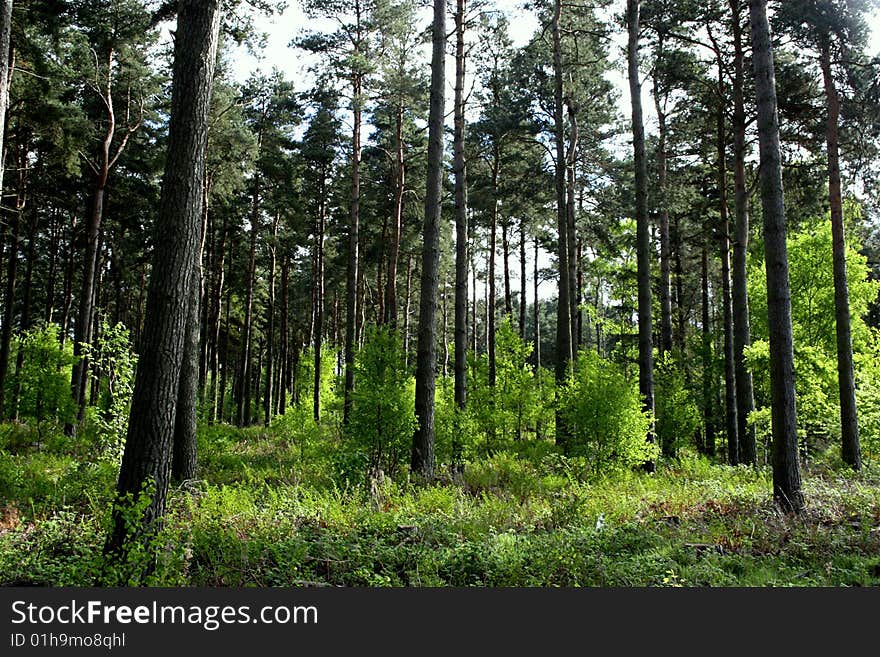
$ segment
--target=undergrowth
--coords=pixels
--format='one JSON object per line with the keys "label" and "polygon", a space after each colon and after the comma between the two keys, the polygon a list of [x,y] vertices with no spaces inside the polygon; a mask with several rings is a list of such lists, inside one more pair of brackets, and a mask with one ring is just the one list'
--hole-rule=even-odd
{"label": "undergrowth", "polygon": [[[363,486],[334,476],[331,437],[318,437],[311,443],[289,439],[261,428],[239,430],[214,425],[200,431],[202,481],[170,492],[168,518],[154,554],[157,565],[149,584],[180,586],[880,586],[880,477],[875,469],[855,476],[819,460],[805,470],[806,511],[799,517],[784,517],[772,506],[769,470],[719,465],[693,453],[660,463],[657,473],[625,472],[597,478],[586,459],[561,457],[550,444],[528,444],[468,462],[460,476],[442,475],[433,486],[417,486],[389,479]],[[110,463],[82,461],[82,450],[61,440],[52,448],[0,431],[0,541],[0,585],[92,586],[99,572],[116,470]]]}

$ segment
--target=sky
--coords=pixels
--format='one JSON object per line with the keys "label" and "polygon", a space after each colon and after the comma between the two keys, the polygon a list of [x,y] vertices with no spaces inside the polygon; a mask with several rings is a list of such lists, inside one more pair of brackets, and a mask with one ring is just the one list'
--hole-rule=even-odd
{"label": "sky", "polygon": [[[314,80],[308,70],[316,59],[290,46],[290,42],[304,29],[333,30],[335,25],[332,20],[312,21],[304,15],[298,0],[289,0],[287,9],[281,16],[257,18],[257,28],[266,34],[266,47],[258,57],[241,47],[231,56],[231,66],[234,77],[241,81],[258,71],[268,73],[277,68],[305,92]],[[495,0],[494,6],[508,13],[511,38],[515,46],[522,46],[531,38],[538,26],[538,22],[532,14],[522,8],[522,0]],[[617,107],[620,116],[627,121],[630,111],[629,91],[624,68],[625,58],[626,34],[621,30],[613,38],[610,56],[611,62],[620,62],[620,68],[608,72],[607,76],[618,91]],[[651,133],[656,124],[656,117],[650,96],[651,90],[650,83],[642,85],[643,105],[647,133]],[[871,17],[872,33],[869,54],[880,55],[880,8]],[[453,93],[454,58],[447,56],[447,108]],[[541,298],[555,295],[554,285],[542,285]],[[611,12],[622,12],[625,7],[624,0],[615,0],[610,8]],[[550,265],[550,254],[542,253],[538,263],[542,268]],[[426,62],[430,60],[430,44],[425,44],[424,57]],[[631,148],[624,134],[618,147]],[[424,10],[424,25],[430,22],[430,10]],[[452,21],[450,16],[447,20],[447,29],[451,30]],[[513,278],[517,278],[518,267],[512,272]],[[451,124],[451,110],[448,117]],[[471,82],[466,82],[467,89]],[[516,287],[518,282],[511,283]]]}
{"label": "sky", "polygon": [[[290,79],[296,81],[302,90],[307,90],[313,79],[308,70],[316,59],[290,46],[290,41],[305,29],[333,29],[335,23],[330,20],[312,21],[302,11],[299,0],[289,0],[287,8],[283,14],[270,17],[262,16],[257,19],[257,28],[267,36],[266,46],[259,59],[242,47],[237,49],[232,58],[232,70],[235,77],[242,82],[256,71],[269,72],[276,66]],[[531,38],[538,26],[538,21],[532,13],[522,8],[523,0],[494,0],[493,6],[507,13],[510,19],[510,35],[515,46],[522,46]],[[623,69],[608,71],[607,77],[618,91],[618,109],[621,117],[628,117],[630,110],[629,90]],[[880,7],[871,16],[872,36],[868,49],[870,54],[880,56]],[[644,84],[642,88],[646,128],[650,134],[656,120],[650,95],[650,84]],[[614,37],[612,48],[620,49],[618,53],[611,52],[611,61],[623,62],[626,35],[622,31]],[[447,57],[447,98],[452,98],[454,74],[454,58]],[[624,0],[615,0],[610,8],[611,12],[622,12],[626,6]],[[430,59],[430,44],[425,44],[425,62]],[[430,19],[430,10],[424,12],[425,25]],[[447,29],[451,30],[451,16],[447,20]]]}

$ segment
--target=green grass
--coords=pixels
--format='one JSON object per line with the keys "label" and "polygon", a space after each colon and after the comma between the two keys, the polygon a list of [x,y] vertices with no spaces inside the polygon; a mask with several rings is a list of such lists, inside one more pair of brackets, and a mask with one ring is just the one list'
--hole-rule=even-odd
{"label": "green grass", "polygon": [[[823,465],[805,470],[806,512],[795,519],[779,515],[770,500],[771,482],[768,470],[718,465],[692,455],[661,464],[656,474],[630,473],[595,480],[585,462],[561,457],[548,445],[529,445],[518,454],[502,453],[468,464],[460,481],[445,477],[428,487],[389,482],[375,488],[336,481],[332,454],[341,448],[330,439],[310,445],[280,438],[260,429],[210,427],[200,433],[202,481],[193,488],[170,492],[168,520],[151,585],[286,586],[307,584],[369,586],[880,586],[880,489],[876,470],[858,476]],[[113,463],[83,461],[83,450],[67,443],[52,451],[19,437],[0,446],[0,584],[91,585],[101,567],[101,551],[115,475]]]}

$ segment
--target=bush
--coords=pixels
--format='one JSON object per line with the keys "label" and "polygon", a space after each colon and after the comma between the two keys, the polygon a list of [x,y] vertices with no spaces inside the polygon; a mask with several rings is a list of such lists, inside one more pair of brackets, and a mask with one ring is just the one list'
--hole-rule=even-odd
{"label": "bush", "polygon": [[353,456],[345,468],[350,476],[355,474],[354,470],[360,470],[361,475],[381,469],[387,475],[393,477],[402,470],[405,460],[409,457],[416,420],[414,409],[414,380],[406,374],[405,357],[399,332],[387,327],[368,327],[366,339],[356,358],[356,387],[353,393],[348,435],[343,449]]}
{"label": "bush", "polygon": [[685,385],[684,374],[672,359],[667,358],[657,362],[655,369],[655,396],[656,434],[664,456],[674,456],[679,448],[692,442],[693,437],[701,425],[702,420],[699,408]]}
{"label": "bush", "polygon": [[658,450],[656,444],[647,442],[646,437],[651,424],[651,416],[642,409],[642,402],[638,391],[632,383],[625,378],[618,366],[590,351],[582,351],[579,356],[574,376],[560,393],[560,409],[572,432],[568,448],[569,454],[586,456],[592,464],[594,474],[636,466],[655,458]]}
{"label": "bush", "polygon": [[137,358],[130,341],[129,331],[123,324],[119,323],[112,327],[104,323],[95,345],[83,344],[84,354],[101,380],[101,393],[97,405],[90,413],[90,420],[97,426],[100,437],[99,453],[101,457],[113,461],[121,459],[127,429],[129,412],[133,391]]}
{"label": "bush", "polygon": [[523,340],[513,326],[510,318],[505,318],[496,333],[496,374],[494,387],[489,385],[489,363],[487,354],[478,355],[471,353],[469,359],[468,390],[468,413],[483,437],[482,453],[489,454],[500,448],[510,448],[515,442],[523,439],[531,431],[538,435],[553,423],[552,404],[555,388],[552,376],[543,369],[536,375],[528,361],[533,349],[532,343]]}
{"label": "bush", "polygon": [[34,419],[39,429],[45,420],[50,419],[61,424],[74,420],[75,408],[70,392],[71,365],[77,360],[73,354],[72,345],[69,341],[62,347],[60,343],[60,328],[57,324],[51,323],[35,327],[27,331],[16,339],[16,348],[22,357],[22,366],[13,385],[18,389],[18,408],[21,416]]}

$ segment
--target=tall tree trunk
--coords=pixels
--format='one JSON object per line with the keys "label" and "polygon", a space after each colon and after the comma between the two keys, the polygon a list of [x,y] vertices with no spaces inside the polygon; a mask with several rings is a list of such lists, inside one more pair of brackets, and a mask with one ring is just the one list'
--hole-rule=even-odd
{"label": "tall tree trunk", "polygon": [[[659,209],[660,265],[660,287],[659,292],[660,300],[661,322],[659,351],[661,356],[672,350],[673,337],[672,322],[670,244],[669,205],[667,195],[667,131],[665,105],[667,96],[660,91],[660,83],[655,72],[653,90],[654,102],[658,120],[657,167],[657,190]],[[664,33],[660,30],[657,44],[658,59],[664,57]]]}
{"label": "tall tree trunk", "polygon": [[76,248],[77,218],[75,212],[71,215],[70,238],[68,242],[67,255],[65,267],[64,290],[64,300],[62,308],[61,329],[61,335],[60,339],[62,347],[67,340],[69,328],[71,311],[73,303],[73,284],[76,255]]}
{"label": "tall tree trunk", "polygon": [[471,275],[472,295],[471,294],[472,301],[470,310],[471,312],[471,337],[472,349],[476,355],[478,349],[478,336],[477,313],[478,300],[477,297],[477,275],[474,254],[474,249],[469,249],[469,263]]}
{"label": "tall tree trunk", "polygon": [[276,293],[276,270],[277,262],[276,258],[277,250],[278,228],[280,220],[280,212],[276,212],[273,224],[272,244],[270,248],[269,279],[269,296],[267,310],[266,355],[266,378],[264,398],[264,425],[268,427],[273,415],[273,395],[278,395],[274,385],[274,381],[275,335]]}
{"label": "tall tree trunk", "polygon": [[[19,332],[23,335],[31,326],[32,285],[33,277],[33,267],[35,259],[35,244],[39,221],[39,213],[35,211],[32,218],[28,237],[28,250],[26,258],[26,269],[19,326]],[[19,402],[21,391],[21,372],[24,362],[24,351],[19,347],[16,354],[13,395],[11,402],[11,415],[16,421],[19,417]]]}
{"label": "tall tree trunk", "polygon": [[[220,376],[218,407],[218,421],[223,422],[226,415],[226,401],[227,385],[231,360],[230,355],[230,322],[229,320],[231,300],[228,294],[225,299],[225,315],[224,319],[225,329],[223,333],[223,361]],[[232,259],[231,254],[232,246],[230,243],[230,266]]]}
{"label": "tall tree trunk", "polygon": [[535,370],[536,374],[540,375],[541,363],[541,343],[540,320],[539,287],[539,267],[538,263],[539,249],[539,241],[536,233],[534,240],[534,266],[533,276],[534,304],[533,311],[534,329],[533,333],[535,348]]}
{"label": "tall tree trunk", "polygon": [[[572,343],[569,268],[567,239],[568,235],[566,201],[566,166],[563,117],[563,79],[560,24],[562,8],[562,0],[554,0],[554,9],[552,21],[554,88],[555,181],[558,241],[558,262],[559,274],[558,278],[556,356],[555,378],[560,390],[570,374],[573,361],[573,347]],[[567,446],[569,430],[561,414],[556,411],[556,442],[565,450]]]}
{"label": "tall tree trunk", "polygon": [[412,254],[407,254],[407,270],[405,288],[405,296],[403,326],[403,335],[405,362],[406,366],[409,367],[410,343],[410,326],[412,293],[413,263],[413,258]]}
{"label": "tall tree trunk", "polygon": [[290,374],[289,298],[289,280],[290,258],[286,250],[283,255],[281,272],[280,329],[280,338],[281,342],[280,359],[281,366],[277,413],[283,416],[287,409],[287,402],[288,382]]}
{"label": "tall tree trunk", "polygon": [[360,277],[359,266],[359,226],[360,192],[361,130],[362,75],[355,74],[352,81],[353,91],[353,119],[351,174],[351,192],[346,291],[346,309],[345,366],[343,423],[347,426],[351,411],[355,372],[355,356],[357,337],[358,290]]}
{"label": "tall tree trunk", "polygon": [[[322,371],[321,363],[324,326],[324,245],[326,229],[326,170],[322,168],[322,175],[319,188],[318,211],[316,226],[315,251],[316,249],[315,264],[314,308],[313,315],[314,319],[313,344],[314,368],[313,395],[313,417],[316,423],[320,421],[321,413],[321,400],[320,395]],[[336,324],[335,320],[336,314],[334,309],[334,335]]]}
{"label": "tall tree trunk", "polygon": [[446,39],[445,16],[446,0],[434,0],[432,39],[433,48],[431,70],[428,152],[428,163],[423,240],[418,345],[416,377],[415,409],[418,425],[413,438],[411,472],[426,481],[432,480],[434,475],[434,410],[436,354],[437,306],[443,162],[443,136],[445,77],[445,45]]}
{"label": "tall tree trunk", "polygon": [[[256,272],[256,250],[257,240],[260,228],[260,210],[261,180],[258,172],[254,177],[251,206],[250,227],[250,239],[249,260],[246,283],[245,309],[244,323],[242,328],[239,388],[237,400],[237,426],[248,426],[251,421],[251,404],[252,394],[251,377],[253,306],[253,301]],[[261,146],[262,134],[258,138],[258,150]]]}
{"label": "tall tree trunk", "polygon": [[3,307],[3,323],[0,332],[0,420],[6,419],[7,415],[5,406],[5,383],[8,372],[9,358],[12,336],[12,327],[14,319],[15,303],[21,222],[21,217],[24,201],[28,155],[29,147],[25,144],[20,144],[17,166],[19,173],[18,189],[16,201],[16,207],[11,214],[9,229],[9,252],[7,258],[7,271],[5,297]]}
{"label": "tall tree trunk", "polygon": [[[458,410],[465,410],[467,401],[468,284],[468,250],[467,183],[467,166],[464,143],[465,137],[465,111],[464,88],[466,67],[465,26],[466,0],[456,0],[455,26],[456,32],[456,68],[454,105],[454,158],[453,162],[456,242],[454,331],[454,399]],[[456,466],[462,454],[457,434],[453,457]]]}
{"label": "tall tree trunk", "polygon": [[496,343],[496,265],[498,209],[499,198],[498,182],[500,167],[500,154],[497,142],[493,145],[492,174],[492,202],[490,214],[487,284],[486,311],[486,334],[488,357],[488,371],[489,385],[494,388],[496,380],[496,355],[495,351]]}
{"label": "tall tree trunk", "polygon": [[509,319],[512,315],[512,300],[510,270],[510,251],[509,230],[508,221],[503,219],[501,220],[502,237],[502,253],[504,273],[504,307],[505,317]]}
{"label": "tall tree trunk", "polygon": [[774,64],[769,22],[766,14],[767,0],[750,0],[754,79],[756,96],[760,159],[760,179],[764,233],[767,289],[773,448],[772,459],[774,498],[783,510],[799,513],[804,507],[798,452],[797,421],[790,292],[786,238],[786,230]]}
{"label": "tall tree trunk", "polygon": [[526,240],[527,236],[526,221],[523,215],[520,219],[519,231],[520,235],[519,246],[520,274],[519,306],[519,335],[524,341],[526,338],[527,293],[527,272],[526,249]]}
{"label": "tall tree trunk", "polygon": [[[651,413],[654,409],[653,354],[650,260],[650,232],[647,202],[647,169],[639,71],[639,0],[627,0],[628,44],[628,74],[632,107],[632,123],[635,166],[635,212],[637,228],[636,246],[637,256],[639,354],[639,386],[644,409]],[[646,464],[647,471],[654,471],[653,461]],[[653,441],[653,426],[646,439]]]}
{"label": "tall tree trunk", "polygon": [[567,180],[566,193],[566,220],[567,236],[566,243],[568,251],[567,263],[568,267],[569,293],[570,308],[569,315],[571,324],[572,356],[573,360],[577,360],[577,353],[580,346],[579,342],[578,321],[579,291],[577,283],[578,258],[575,204],[576,204],[576,173],[579,136],[579,128],[577,119],[578,107],[572,98],[568,97],[565,101],[567,108],[569,120],[570,134],[566,165]]}
{"label": "tall tree trunk", "polygon": [[403,214],[403,204],[405,185],[405,173],[403,131],[403,104],[398,104],[395,115],[395,189],[391,249],[388,260],[388,266],[385,287],[384,322],[394,328],[398,327],[397,276],[400,250]]}
{"label": "tall tree trunk", "polygon": [[[190,312],[195,264],[199,241],[203,180],[209,109],[221,14],[219,0],[180,0],[175,47],[167,161],[155,233],[155,244],[141,354],[137,370],[127,434],[113,513],[113,525],[104,552],[120,557],[119,561],[125,565],[127,553],[140,551],[162,522],[170,475],[180,378]],[[149,498],[137,525],[131,523],[131,509],[146,486]],[[140,581],[145,565],[133,563],[123,582]]]}
{"label": "tall tree trunk", "polygon": [[737,465],[739,457],[736,388],[733,334],[733,322],[731,300],[729,219],[727,183],[725,109],[724,105],[724,72],[719,52],[718,61],[718,81],[719,103],[717,110],[717,136],[719,211],[719,221],[718,234],[720,250],[723,329],[725,407],[725,428],[727,436],[728,458],[729,465]]}
{"label": "tall tree trunk", "polygon": [[739,463],[757,465],[757,449],[755,427],[749,423],[749,415],[754,409],[753,379],[745,360],[744,352],[751,343],[747,264],[750,233],[749,220],[749,197],[745,169],[746,145],[746,122],[744,98],[744,58],[740,0],[730,0],[732,15],[734,54],[734,72],[733,89],[734,111],[733,117],[735,184],[735,208],[736,222],[733,249],[732,290],[733,332],[739,452]]}
{"label": "tall tree trunk", "polygon": [[702,377],[702,393],[704,428],[702,443],[699,447],[706,455],[713,456],[715,452],[715,420],[713,386],[715,369],[714,364],[710,315],[709,284],[709,264],[708,247],[705,239],[702,246],[701,261],[702,320],[702,364],[703,368]]}
{"label": "tall tree trunk", "polygon": [[216,249],[215,282],[213,291],[211,329],[212,342],[214,346],[211,365],[212,373],[212,399],[211,422],[216,422],[220,417],[218,381],[220,367],[221,329],[221,320],[223,300],[223,291],[225,280],[225,274],[228,226],[228,217],[224,214],[220,240]]}
{"label": "tall tree trunk", "polygon": [[197,454],[197,436],[196,432],[199,373],[198,367],[199,337],[199,316],[201,293],[200,277],[201,267],[201,258],[197,256],[190,279],[190,290],[188,316],[177,398],[173,444],[171,478],[173,482],[185,482],[195,480],[197,476],[198,459]]}
{"label": "tall tree trunk", "polygon": [[3,190],[4,174],[5,137],[6,115],[9,98],[10,65],[11,35],[13,0],[0,0],[0,190]]}
{"label": "tall tree trunk", "polygon": [[444,378],[448,376],[448,362],[449,358],[448,339],[448,278],[444,276],[442,288],[441,306],[442,324],[441,342],[442,346],[442,375]]}
{"label": "tall tree trunk", "polygon": [[856,407],[849,300],[846,263],[846,249],[842,202],[839,157],[839,128],[840,102],[831,67],[830,41],[827,36],[822,40],[820,58],[827,109],[826,140],[829,187],[829,198],[832,232],[833,268],[838,379],[839,387],[841,427],[841,453],[843,461],[857,471],[861,469],[861,458],[858,419]]}
{"label": "tall tree trunk", "polygon": [[56,296],[55,294],[58,272],[58,262],[60,247],[61,230],[60,219],[60,212],[56,211],[52,213],[52,221],[50,233],[51,238],[50,249],[50,258],[46,289],[45,310],[43,316],[45,322],[50,323],[54,321]]}

